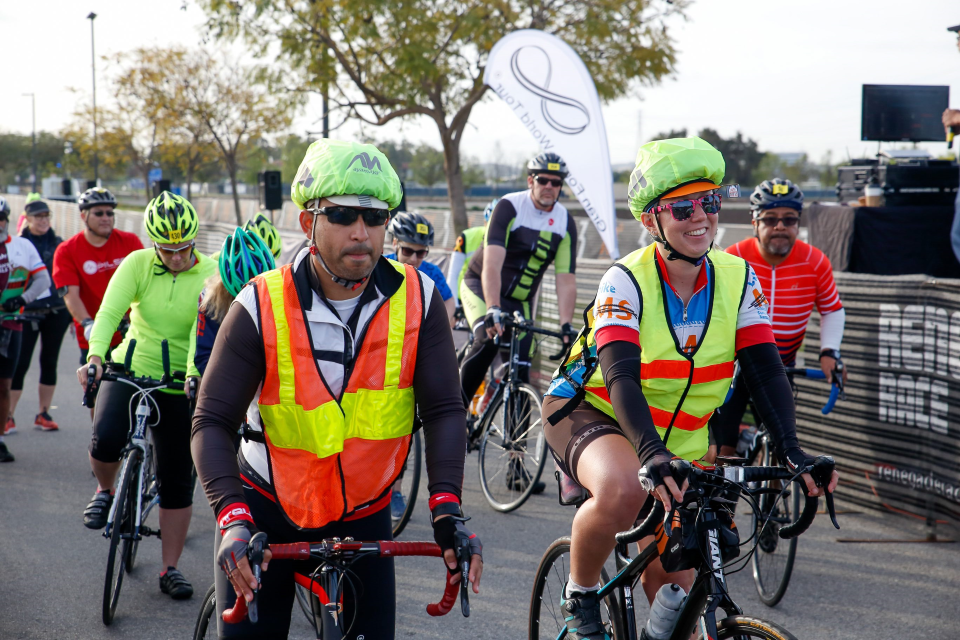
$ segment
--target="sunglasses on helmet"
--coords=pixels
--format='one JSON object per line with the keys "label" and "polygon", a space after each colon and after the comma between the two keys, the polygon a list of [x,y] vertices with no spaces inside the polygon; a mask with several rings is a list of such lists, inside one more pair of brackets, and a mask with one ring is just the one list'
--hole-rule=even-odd
{"label": "sunglasses on helmet", "polygon": [[384,209],[366,209],[344,206],[336,206],[332,207],[319,207],[307,210],[312,213],[325,215],[332,224],[347,226],[351,225],[356,221],[358,217],[362,217],[366,225],[371,227],[382,226],[388,221],[390,215],[388,210]]}
{"label": "sunglasses on helmet", "polygon": [[563,183],[563,179],[554,179],[548,178],[538,175],[534,176],[537,183],[542,186],[550,185],[556,188],[561,187]]}
{"label": "sunglasses on helmet", "polygon": [[653,213],[659,213],[663,211],[670,211],[674,219],[681,222],[690,219],[694,213],[697,205],[701,207],[706,214],[714,215],[720,212],[722,198],[719,194],[711,194],[695,199],[683,200],[667,204],[660,204],[653,209]]}

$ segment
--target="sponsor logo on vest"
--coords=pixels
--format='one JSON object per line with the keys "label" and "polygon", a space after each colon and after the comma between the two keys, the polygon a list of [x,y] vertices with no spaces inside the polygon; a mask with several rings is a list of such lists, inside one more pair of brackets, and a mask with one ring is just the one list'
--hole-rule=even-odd
{"label": "sponsor logo on vest", "polygon": [[932,306],[910,305],[881,304],[879,322],[878,372],[880,385],[878,410],[880,422],[897,424],[947,435],[949,431],[949,404],[950,386],[945,378],[960,379],[960,312]]}
{"label": "sponsor logo on vest", "polygon": [[715,528],[708,531],[708,539],[710,546],[713,574],[721,585],[725,584],[722,568],[722,559],[717,538],[717,533]]}
{"label": "sponsor logo on vest", "polygon": [[363,169],[355,168],[354,171],[364,172],[374,174],[379,173],[382,169],[378,158],[375,157],[371,158],[366,152],[362,152],[353,157],[348,167],[349,170],[358,159]]}

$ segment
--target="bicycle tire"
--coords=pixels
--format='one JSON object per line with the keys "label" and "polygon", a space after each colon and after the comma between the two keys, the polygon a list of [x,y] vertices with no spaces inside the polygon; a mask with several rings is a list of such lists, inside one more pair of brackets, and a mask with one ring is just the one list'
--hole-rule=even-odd
{"label": "bicycle tire", "polygon": [[[155,504],[154,499],[157,494],[155,471],[155,460],[153,453],[152,445],[148,444],[143,473],[145,480],[141,500],[141,515],[140,522],[142,528]],[[137,535],[126,548],[125,561],[125,569],[128,574],[132,572],[134,568],[140,540]]]}
{"label": "bicycle tire", "polygon": [[[798,640],[796,636],[777,624],[749,616],[738,615],[728,617],[718,622],[718,640],[726,640],[736,638],[755,638],[767,640]],[[697,639],[702,640],[703,634],[698,632]]]}
{"label": "bicycle tire", "polygon": [[[506,406],[504,399],[507,395],[501,388],[484,415],[483,435],[479,447],[479,474],[481,487],[488,502],[495,510],[506,513],[517,509],[529,498],[541,476],[545,464],[547,452],[539,394],[528,384],[518,383],[509,397],[510,407]],[[526,465],[531,441],[534,445],[532,469]],[[493,468],[495,461],[504,461],[503,473]],[[498,483],[502,483],[506,488],[506,493],[497,493]],[[517,441],[504,444],[504,440],[511,440],[518,435]],[[525,423],[519,429],[514,423]],[[518,475],[523,479],[518,482],[514,479]],[[507,439],[506,433],[514,434],[511,438]],[[524,487],[521,491],[516,488],[518,484]],[[497,424],[498,416],[503,425]],[[522,433],[516,433],[522,427]]]}
{"label": "bicycle tire", "polygon": [[[528,640],[556,640],[565,624],[564,617],[559,611],[560,589],[566,582],[569,572],[569,563],[563,560],[563,556],[570,553],[570,537],[563,537],[556,540],[547,548],[537,568],[529,609],[528,632]],[[614,640],[626,640],[618,594],[614,592],[604,599],[601,609],[602,618],[605,611],[607,631]],[[545,602],[549,603],[549,617],[542,623],[539,617],[547,609],[541,605]],[[601,584],[605,584],[610,580],[605,568],[601,572]]]}
{"label": "bicycle tire", "polygon": [[[753,530],[759,534],[758,543],[751,560],[753,577],[759,598],[766,606],[773,607],[782,599],[788,587],[795,561],[798,538],[787,540],[780,539],[778,533],[781,527],[791,523],[797,518],[800,510],[800,488],[794,483],[789,496],[785,496],[777,502],[775,511],[770,513],[770,508],[777,494],[764,493],[759,496],[758,503],[761,509],[761,514],[753,513]],[[760,455],[763,466],[774,466],[778,464],[772,448],[770,439],[768,435],[763,438]],[[763,483],[764,488],[782,489],[781,482]],[[771,520],[764,529],[758,529],[769,512]]]}
{"label": "bicycle tire", "polygon": [[401,518],[393,522],[392,534],[395,539],[400,535],[411,518],[416,502],[420,481],[422,461],[421,431],[416,431],[412,437],[406,463],[408,465],[402,475],[401,490],[406,501],[406,506]]}
{"label": "bicycle tire", "polygon": [[[204,597],[201,608],[195,626],[193,637],[194,640],[206,640],[216,638],[218,634],[217,625],[214,618],[216,611],[216,592],[215,583],[209,587]],[[215,621],[211,628],[211,621]]]}
{"label": "bicycle tire", "polygon": [[128,547],[134,536],[132,514],[136,504],[135,499],[131,501],[131,489],[141,465],[139,450],[134,450],[129,457],[119,481],[115,494],[116,509],[110,537],[102,603],[102,622],[108,626],[113,622],[122,585],[124,571],[124,559],[128,554]]}

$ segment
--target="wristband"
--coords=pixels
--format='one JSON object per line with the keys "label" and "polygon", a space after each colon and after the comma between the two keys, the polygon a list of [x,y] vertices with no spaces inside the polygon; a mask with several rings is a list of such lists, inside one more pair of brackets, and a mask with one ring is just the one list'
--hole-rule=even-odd
{"label": "wristband", "polygon": [[219,528],[222,534],[229,528],[241,522],[247,522],[252,525],[255,524],[248,508],[244,503],[233,503],[224,508],[220,513],[217,519]]}
{"label": "wristband", "polygon": [[819,358],[822,358],[826,356],[833,358],[840,361],[841,357],[839,350],[833,349],[827,348],[829,349],[824,349],[820,351]]}
{"label": "wristband", "polygon": [[94,319],[92,318],[87,318],[80,322],[81,326],[85,328],[86,327],[94,323]]}

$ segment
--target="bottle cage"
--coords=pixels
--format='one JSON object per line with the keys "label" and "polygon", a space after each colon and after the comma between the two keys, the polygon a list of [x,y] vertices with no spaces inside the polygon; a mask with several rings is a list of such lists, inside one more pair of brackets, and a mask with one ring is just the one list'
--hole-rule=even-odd
{"label": "bottle cage", "polygon": [[[597,354],[592,354],[588,346],[588,338],[593,329],[592,325],[589,321],[591,312],[596,302],[596,297],[584,310],[583,315],[584,325],[576,340],[572,341],[564,355],[559,371],[564,380],[574,389],[575,393],[566,403],[546,419],[551,425],[555,425],[561,420],[569,416],[585,397],[586,391],[585,386],[596,370],[599,365]],[[574,363],[569,361],[573,346],[576,342],[580,344],[581,350],[578,359],[583,361],[585,367],[582,379],[584,383],[578,383],[568,372],[568,366]]]}

